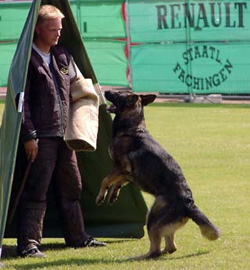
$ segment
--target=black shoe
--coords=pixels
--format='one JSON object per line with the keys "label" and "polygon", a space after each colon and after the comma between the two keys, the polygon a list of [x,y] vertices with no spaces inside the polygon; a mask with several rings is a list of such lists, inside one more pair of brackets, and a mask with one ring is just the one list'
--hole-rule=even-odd
{"label": "black shoe", "polygon": [[105,242],[101,242],[97,240],[92,237],[90,237],[86,240],[85,240],[81,246],[82,247],[103,247],[107,245]]}
{"label": "black shoe", "polygon": [[19,256],[24,258],[25,257],[41,258],[47,257],[46,256],[46,255],[40,251],[37,247],[31,247],[33,248],[26,249],[21,252],[18,252],[18,254]]}

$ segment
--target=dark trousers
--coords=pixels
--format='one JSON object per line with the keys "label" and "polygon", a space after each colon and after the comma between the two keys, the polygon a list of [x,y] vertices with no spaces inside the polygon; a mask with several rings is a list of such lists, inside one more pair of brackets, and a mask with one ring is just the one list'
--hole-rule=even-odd
{"label": "dark trousers", "polygon": [[43,222],[46,210],[46,197],[48,189],[52,181],[55,189],[57,203],[61,215],[64,235],[67,246],[75,247],[79,246],[90,236],[85,233],[82,213],[80,203],[80,199],[82,187],[81,176],[77,164],[76,153],[68,149],[62,138],[58,137],[52,138],[40,138],[38,144],[38,155],[36,159],[32,164],[19,207],[18,214],[18,237],[17,242],[19,250],[40,245],[42,236]]}

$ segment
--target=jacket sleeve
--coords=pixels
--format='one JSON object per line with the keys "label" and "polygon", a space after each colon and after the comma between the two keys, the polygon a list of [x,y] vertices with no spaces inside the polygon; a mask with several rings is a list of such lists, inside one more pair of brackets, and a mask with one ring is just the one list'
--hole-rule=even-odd
{"label": "jacket sleeve", "polygon": [[24,96],[23,111],[23,117],[21,127],[20,137],[21,141],[25,142],[34,139],[36,139],[37,136],[35,127],[34,126],[32,119],[31,106],[31,93],[32,89],[31,88],[31,84],[32,72],[31,65],[29,65],[29,67],[26,84]]}

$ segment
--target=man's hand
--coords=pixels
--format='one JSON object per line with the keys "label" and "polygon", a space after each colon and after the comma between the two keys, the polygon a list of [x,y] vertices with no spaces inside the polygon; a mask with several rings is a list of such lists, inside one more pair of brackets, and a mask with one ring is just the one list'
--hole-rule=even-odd
{"label": "man's hand", "polygon": [[31,140],[30,140],[24,143],[25,150],[27,157],[28,161],[33,162],[34,162],[37,156],[38,152],[38,147],[37,140],[33,139]]}

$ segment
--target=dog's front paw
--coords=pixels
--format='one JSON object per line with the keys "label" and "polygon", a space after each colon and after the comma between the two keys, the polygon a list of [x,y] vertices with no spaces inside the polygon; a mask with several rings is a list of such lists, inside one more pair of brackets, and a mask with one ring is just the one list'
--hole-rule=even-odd
{"label": "dog's front paw", "polygon": [[108,196],[108,202],[110,205],[116,202],[118,198],[121,187],[120,183],[118,183],[114,185],[111,190]]}
{"label": "dog's front paw", "polygon": [[96,203],[97,205],[101,205],[105,200],[105,196],[104,195],[100,195],[100,193],[96,198]]}
{"label": "dog's front paw", "polygon": [[116,194],[111,194],[111,196],[109,196],[108,200],[108,204],[112,205],[113,204],[117,201],[118,197]]}
{"label": "dog's front paw", "polygon": [[101,187],[99,191],[99,193],[96,198],[96,204],[99,205],[103,203],[104,202],[109,189],[107,186],[107,188],[103,187]]}

